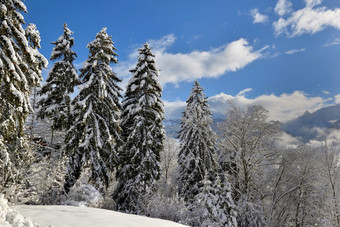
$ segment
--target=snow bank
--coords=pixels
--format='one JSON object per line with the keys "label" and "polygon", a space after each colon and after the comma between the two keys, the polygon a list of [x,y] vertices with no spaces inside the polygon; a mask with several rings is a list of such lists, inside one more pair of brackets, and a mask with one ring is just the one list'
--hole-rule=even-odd
{"label": "snow bank", "polygon": [[3,194],[0,194],[0,226],[3,227],[34,227],[38,226],[34,224],[33,223],[29,218],[23,216],[15,210],[9,207],[8,204],[7,200],[5,199]]}
{"label": "snow bank", "polygon": [[22,205],[14,207],[22,214],[31,218],[43,227],[50,225],[54,227],[94,227],[92,226],[101,227],[106,227],[110,226],[121,227],[145,227],[143,226],[152,227],[178,227],[185,226],[173,222],[159,219],[150,218],[142,216],[126,214],[103,209],[83,207],[61,206],[33,206]]}

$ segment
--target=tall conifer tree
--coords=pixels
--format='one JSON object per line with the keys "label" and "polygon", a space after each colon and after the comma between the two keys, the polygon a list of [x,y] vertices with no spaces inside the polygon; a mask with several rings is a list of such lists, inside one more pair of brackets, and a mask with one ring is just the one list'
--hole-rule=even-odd
{"label": "tall conifer tree", "polygon": [[191,93],[187,101],[187,106],[183,114],[181,125],[180,137],[180,151],[178,156],[179,172],[179,195],[190,204],[194,202],[194,197],[199,193],[200,187],[202,187],[201,183],[206,173],[210,177],[215,175],[216,168],[215,145],[216,137],[210,126],[212,121],[210,108],[204,93],[204,90],[197,81],[196,81],[191,91]]}
{"label": "tall conifer tree", "polygon": [[90,171],[89,180],[101,191],[105,190],[110,181],[110,175],[117,162],[117,154],[116,147],[121,145],[119,120],[121,107],[119,101],[121,88],[116,83],[121,81],[112,70],[110,64],[117,62],[114,44],[111,38],[106,32],[106,28],[103,28],[96,36],[95,40],[89,43],[87,47],[90,53],[87,60],[81,70],[81,75],[82,83],[79,87],[79,93],[75,98],[72,103],[74,107],[73,116],[74,121],[73,126],[67,131],[65,151],[68,157],[66,181],[64,187],[66,193],[73,186],[83,170],[88,167]]}
{"label": "tall conifer tree", "polygon": [[64,24],[63,30],[64,28],[63,34],[59,37],[57,41],[51,43],[55,46],[51,55],[50,60],[61,60],[56,62],[50,72],[45,84],[42,88],[39,93],[42,97],[38,103],[40,109],[37,116],[42,119],[48,117],[51,121],[51,131],[52,129],[51,143],[53,143],[53,136],[54,130],[60,131],[60,130],[69,128],[71,124],[71,99],[70,95],[74,92],[74,87],[81,83],[80,82],[77,72],[73,64],[73,62],[77,56],[75,52],[70,49],[74,44],[74,38],[70,36],[74,33]]}
{"label": "tall conifer tree", "polygon": [[[0,167],[3,176],[9,176],[1,180],[1,186],[5,186],[10,182],[14,182],[20,178],[20,173],[19,169],[27,163],[29,154],[24,137],[24,126],[27,116],[31,109],[29,99],[31,88],[38,85],[41,79],[41,73],[42,67],[47,67],[47,60],[41,55],[37,49],[39,48],[40,37],[33,38],[32,34],[26,33],[22,26],[25,22],[21,12],[28,12],[22,0],[7,0],[0,3],[0,98],[0,142],[1,146],[0,153],[1,158]],[[32,46],[30,42],[31,37],[34,43]],[[40,35],[36,31],[34,35]]]}
{"label": "tall conifer tree", "polygon": [[117,176],[119,183],[114,193],[114,198],[117,205],[117,209],[131,213],[140,213],[143,208],[144,198],[155,189],[154,184],[160,177],[160,153],[163,148],[163,142],[165,135],[162,123],[164,116],[163,102],[160,100],[161,96],[162,88],[158,80],[158,71],[156,67],[154,56],[147,42],[143,48],[139,49],[139,53],[138,62],[135,68],[131,70],[132,76],[127,87],[123,103],[122,122],[121,124],[123,132],[122,136],[124,144],[120,153],[120,164]]}

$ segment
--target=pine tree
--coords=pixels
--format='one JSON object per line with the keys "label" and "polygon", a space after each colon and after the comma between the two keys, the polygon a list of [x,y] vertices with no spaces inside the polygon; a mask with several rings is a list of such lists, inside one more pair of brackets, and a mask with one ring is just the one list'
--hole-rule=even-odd
{"label": "pine tree", "polygon": [[119,154],[120,160],[120,164],[117,176],[119,183],[116,188],[113,196],[116,202],[118,210],[133,213],[140,213],[143,208],[144,198],[154,190],[154,184],[160,177],[160,153],[163,148],[163,142],[165,135],[162,123],[164,116],[163,102],[160,100],[162,88],[158,80],[158,71],[156,67],[154,56],[147,42],[143,48],[139,49],[139,53],[138,62],[135,68],[131,70],[132,76],[127,87],[123,103],[122,121],[121,125],[123,131],[122,136],[124,144]]}
{"label": "pine tree", "polygon": [[[6,148],[0,150],[1,156],[7,156],[6,166],[0,166],[0,171],[7,176],[13,175],[0,183],[5,187],[8,183],[16,181],[20,177],[20,173],[19,169],[27,164],[29,154],[24,136],[24,125],[28,114],[31,110],[29,99],[31,88],[38,85],[41,78],[41,73],[42,67],[47,67],[47,60],[39,53],[37,49],[40,38],[34,39],[32,34],[26,34],[22,26],[25,22],[21,12],[27,12],[26,7],[21,0],[7,0],[0,3],[0,101],[0,132],[2,143]],[[35,47],[30,44],[33,39]],[[11,171],[6,167],[12,166]]]}
{"label": "pine tree", "polygon": [[179,171],[179,195],[190,204],[193,202],[194,198],[198,193],[202,185],[200,183],[204,178],[206,172],[210,171],[209,176],[214,176],[216,169],[215,144],[215,135],[210,126],[212,122],[211,113],[208,103],[202,88],[197,81],[196,81],[187,102],[187,106],[183,114],[181,125],[180,137],[179,135],[181,145],[178,157]]}
{"label": "pine tree", "polygon": [[56,62],[50,72],[45,84],[39,92],[41,98],[37,105],[40,107],[37,117],[41,119],[48,117],[51,121],[51,128],[52,132],[51,139],[51,143],[53,143],[53,136],[54,130],[60,131],[63,129],[68,129],[71,124],[71,99],[70,95],[74,92],[74,87],[81,83],[80,82],[77,72],[73,64],[73,62],[77,56],[75,52],[70,49],[74,44],[74,38],[71,36],[73,32],[69,30],[65,22],[64,27],[64,31],[57,41],[51,43],[55,46],[51,55],[50,60],[61,60]]}
{"label": "pine tree", "polygon": [[121,145],[119,119],[121,107],[119,101],[121,88],[115,84],[121,81],[112,70],[109,63],[117,63],[117,62],[114,44],[111,38],[106,32],[106,28],[103,28],[96,36],[95,40],[89,43],[87,47],[90,53],[88,59],[81,70],[81,75],[82,83],[79,87],[79,93],[71,103],[74,107],[73,114],[74,123],[67,133],[65,143],[65,153],[68,158],[67,169],[67,173],[64,187],[66,194],[80,176],[81,172],[86,168],[90,169],[89,181],[99,190],[103,192],[110,182],[110,176],[111,172],[117,163],[117,155],[116,146]]}

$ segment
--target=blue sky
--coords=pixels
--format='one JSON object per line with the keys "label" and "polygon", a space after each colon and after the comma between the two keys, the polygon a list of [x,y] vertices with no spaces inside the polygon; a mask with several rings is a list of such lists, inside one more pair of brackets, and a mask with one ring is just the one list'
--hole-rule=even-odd
{"label": "blue sky", "polygon": [[24,16],[26,23],[35,23],[41,35],[41,52],[49,59],[53,47],[50,43],[58,38],[62,33],[62,28],[64,21],[74,33],[75,45],[73,49],[78,55],[76,64],[79,69],[88,56],[87,43],[91,42],[102,27],[107,27],[107,33],[111,35],[117,49],[119,63],[112,67],[124,81],[120,86],[124,87],[129,76],[128,69],[133,68],[136,62],[137,48],[147,41],[153,46],[160,73],[160,79],[164,87],[163,98],[166,108],[166,117],[171,118],[179,115],[189,94],[194,80],[198,79],[205,90],[214,113],[223,115],[230,100],[239,105],[260,104],[271,111],[271,118],[285,121],[298,116],[306,110],[313,111],[327,105],[340,103],[340,0],[264,0],[260,1],[248,0],[237,1],[233,0],[188,0],[184,1],[172,0],[137,0],[125,1],[103,0],[51,0],[45,1],[25,0],[28,11]]}

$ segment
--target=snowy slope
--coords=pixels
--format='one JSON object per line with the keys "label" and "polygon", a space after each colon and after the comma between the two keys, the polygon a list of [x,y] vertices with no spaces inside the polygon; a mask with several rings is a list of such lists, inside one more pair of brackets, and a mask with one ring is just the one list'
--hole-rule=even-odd
{"label": "snowy slope", "polygon": [[145,217],[143,216],[131,215],[102,209],[83,207],[61,206],[35,206],[21,205],[13,207],[21,214],[32,219],[36,223],[43,227],[51,225],[54,227],[94,227],[92,226],[101,227],[107,226],[122,227],[176,227],[185,226],[176,223],[164,220]]}

